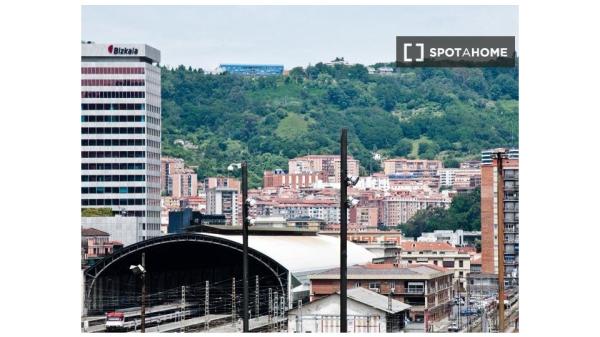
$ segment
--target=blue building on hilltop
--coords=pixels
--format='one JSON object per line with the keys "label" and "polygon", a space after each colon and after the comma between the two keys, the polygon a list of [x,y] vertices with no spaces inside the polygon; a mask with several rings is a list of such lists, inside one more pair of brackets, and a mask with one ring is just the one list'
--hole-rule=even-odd
{"label": "blue building on hilltop", "polygon": [[249,76],[268,76],[275,75],[275,76],[283,74],[284,67],[283,65],[267,64],[220,64],[219,67],[222,71],[232,74],[242,75]]}

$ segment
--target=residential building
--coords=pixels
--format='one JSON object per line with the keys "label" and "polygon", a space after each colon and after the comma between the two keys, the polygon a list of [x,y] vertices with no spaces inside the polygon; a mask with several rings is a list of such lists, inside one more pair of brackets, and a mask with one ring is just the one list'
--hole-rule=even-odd
{"label": "residential building", "polygon": [[[329,182],[334,183],[340,183],[340,155],[306,155],[308,156],[299,157],[289,160],[288,165],[289,171],[288,169],[289,174],[310,173],[315,173],[322,172]],[[359,176],[359,161],[348,155],[347,164],[347,170],[348,176]]]}
{"label": "residential building", "polygon": [[394,158],[392,159],[388,159],[383,161],[384,174],[388,176],[397,174],[418,173],[424,176],[436,176],[438,170],[443,168],[443,163],[438,160],[430,160],[398,158]]}
{"label": "residential building", "polygon": [[454,272],[453,279],[456,285],[457,289],[466,289],[466,278],[470,271],[470,254],[460,252],[459,249],[446,242],[425,242],[405,241],[401,243],[400,261],[406,264],[432,264],[436,266],[440,266],[446,269]]}
{"label": "residential building", "polygon": [[388,226],[396,226],[405,223],[416,214],[420,210],[422,210],[433,207],[449,208],[452,198],[447,193],[402,193],[393,195],[387,196],[381,201],[382,209],[382,223]]}
{"label": "residential building", "polygon": [[375,173],[370,176],[362,177],[361,176],[357,184],[354,188],[361,190],[369,190],[386,191],[390,191],[390,182],[389,177],[383,174],[379,173]]}
{"label": "residential building", "polygon": [[449,230],[435,230],[432,232],[423,232],[420,237],[417,238],[417,241],[422,242],[447,242],[453,246],[457,246],[474,245],[476,240],[481,239],[481,231],[466,231],[459,229],[455,231]]}
{"label": "residential building", "polygon": [[82,260],[89,262],[102,258],[111,254],[115,251],[122,248],[123,244],[117,241],[111,241],[109,233],[93,228],[81,228],[82,252]]}
{"label": "residential building", "polygon": [[241,185],[239,180],[234,178],[226,177],[208,177],[204,179],[204,190],[206,191],[209,189],[219,187],[224,187],[233,188],[239,191],[240,191],[240,187]]}
{"label": "residential building", "polygon": [[161,195],[170,195],[168,192],[169,189],[168,186],[169,181],[168,177],[172,174],[180,172],[184,170],[185,168],[184,160],[180,158],[165,157],[161,157],[161,167],[160,171],[161,175]]}
{"label": "residential building", "polygon": [[[507,285],[518,285],[519,249],[519,178],[518,149],[509,149],[501,148],[482,152],[481,180],[481,203],[482,253],[482,273],[493,274],[498,272],[498,263],[500,258],[504,259],[505,275],[505,281]],[[504,236],[504,257],[498,257],[498,244],[499,228],[503,228]]]}
{"label": "residential building", "polygon": [[[348,241],[350,241],[361,245],[366,244],[391,244],[399,246],[403,239],[401,232],[392,230],[388,231],[374,230],[349,230],[347,234]],[[335,230],[331,230],[325,231],[320,232],[320,234],[332,236],[339,237],[339,229]]]}
{"label": "residential building", "polygon": [[184,160],[179,158],[161,157],[161,194],[165,196],[171,196],[178,199],[185,197],[194,196],[198,195],[198,185],[197,176],[193,169],[187,168],[185,166]]}
{"label": "residential building", "polygon": [[106,44],[82,43],[81,70],[81,208],[110,207],[116,213],[139,219],[126,225],[134,224],[140,227],[134,230],[137,234],[136,241],[160,236],[160,188],[161,116],[161,96],[160,51],[145,44]]}
{"label": "residential building", "polygon": [[476,273],[474,272],[469,274],[467,278],[468,282],[468,291],[470,296],[474,297],[493,296],[497,296],[498,290],[498,273]]}
{"label": "residential building", "polygon": [[[403,331],[411,306],[402,302],[360,287],[347,290],[347,333],[390,333]],[[340,333],[340,295],[336,293],[332,294],[302,305],[302,309],[298,307],[287,311],[288,332],[293,333]]]}
{"label": "residential building", "polygon": [[287,226],[290,227],[300,228],[313,230],[318,231],[324,228],[325,224],[323,220],[315,218],[308,217],[304,217],[292,218],[286,220]]}
{"label": "residential building", "polygon": [[286,198],[273,198],[269,200],[257,200],[257,203],[253,210],[257,215],[278,215],[282,216],[286,219],[305,217],[320,219],[326,223],[339,223],[340,216],[339,203],[338,201],[330,199]]}
{"label": "residential building", "polygon": [[192,169],[185,169],[177,173],[172,174],[168,176],[167,189],[167,194],[176,198],[182,198],[186,197],[197,196],[198,192],[198,188],[197,175]]}
{"label": "residential building", "polygon": [[305,188],[311,187],[318,181],[325,181],[326,179],[323,172],[303,173],[288,174],[281,170],[276,170],[272,171],[264,171],[263,178],[263,188],[273,188],[282,187],[294,189]]}
{"label": "residential building", "polygon": [[375,206],[358,206],[350,209],[349,212],[350,217],[349,221],[356,224],[360,227],[367,229],[377,229],[378,221],[378,208]]}
{"label": "residential building", "polygon": [[[449,304],[452,296],[453,272],[438,266],[426,264],[416,264],[405,266],[390,264],[365,264],[348,266],[347,273],[348,289],[362,287],[393,298],[412,306],[410,314],[412,320],[428,322],[437,321],[448,316],[451,308]],[[334,268],[309,276],[310,282],[310,293],[311,301],[317,300],[321,298],[339,292],[339,283],[340,273],[339,268]]]}
{"label": "residential building", "polygon": [[362,247],[374,254],[373,263],[378,264],[396,264],[398,263],[401,250],[400,246],[393,241],[386,241],[374,243],[362,243],[358,241],[353,241]]}
{"label": "residential building", "polygon": [[221,214],[226,216],[226,224],[235,226],[241,223],[240,221],[241,211],[241,202],[238,189],[229,187],[214,187],[209,189],[208,187],[206,201],[206,210],[207,214]]}

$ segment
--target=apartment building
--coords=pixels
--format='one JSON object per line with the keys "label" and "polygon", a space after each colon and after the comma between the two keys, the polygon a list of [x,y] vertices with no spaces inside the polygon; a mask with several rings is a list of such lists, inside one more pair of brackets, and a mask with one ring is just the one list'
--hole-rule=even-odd
{"label": "apartment building", "polygon": [[[482,152],[481,178],[481,215],[482,237],[482,273],[497,274],[499,259],[503,258],[505,269],[505,282],[509,285],[518,284],[519,251],[519,174],[518,149],[499,148]],[[504,257],[498,257],[498,238],[500,227],[504,233]]]}
{"label": "apartment building", "polygon": [[[306,155],[308,156],[299,157],[289,160],[288,165],[289,170],[288,171],[289,174],[312,173],[322,172],[327,179],[327,182],[338,183],[340,182],[340,173],[341,169],[340,162],[340,155]],[[359,176],[359,161],[348,155],[347,164],[347,170],[348,176]]]}
{"label": "apartment building", "polygon": [[454,272],[453,278],[457,290],[462,290],[466,289],[467,281],[467,277],[470,271],[470,266],[471,254],[460,252],[459,249],[445,242],[427,242],[405,241],[400,244],[401,249],[399,262],[406,264],[432,264]]}

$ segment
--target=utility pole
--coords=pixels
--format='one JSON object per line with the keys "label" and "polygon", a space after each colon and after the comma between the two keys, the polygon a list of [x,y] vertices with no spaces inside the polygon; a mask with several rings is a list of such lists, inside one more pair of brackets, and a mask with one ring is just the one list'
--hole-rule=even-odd
{"label": "utility pole", "polygon": [[504,332],[504,296],[505,298],[504,289],[504,275],[505,271],[504,260],[504,180],[503,171],[502,154],[498,152],[497,154],[497,167],[498,171],[497,188],[498,198],[497,196],[498,204],[497,206],[498,210],[498,285],[499,325],[498,332]]}
{"label": "utility pole", "polygon": [[269,323],[271,322],[273,311],[273,297],[272,288],[268,288],[268,317]]}
{"label": "utility pole", "polygon": [[206,281],[205,286],[205,301],[204,305],[205,311],[204,309],[205,317],[205,330],[208,331],[209,329],[209,281]]}
{"label": "utility pole", "polygon": [[248,299],[249,295],[248,282],[248,224],[249,226],[247,195],[248,191],[247,162],[243,160],[241,164],[242,174],[242,214],[243,222],[242,220],[243,248],[243,332],[249,332],[248,309]]}
{"label": "utility pole", "polygon": [[141,263],[142,267],[144,270],[141,275],[142,280],[141,309],[140,317],[141,319],[140,330],[141,328],[141,333],[145,333],[145,320],[146,292],[146,288],[145,257],[145,252],[142,252],[142,259]]}
{"label": "utility pole", "polygon": [[180,331],[183,332],[184,332],[183,323],[185,319],[185,315],[186,299],[186,286],[182,286],[181,289],[181,311],[180,318],[181,324]]}
{"label": "utility pole", "polygon": [[348,178],[347,169],[347,129],[343,127],[341,131],[340,148],[340,333],[347,333],[347,200],[348,202],[347,193]]}
{"label": "utility pole", "polygon": [[299,332],[302,333],[303,331],[303,325],[302,306],[302,300],[298,300],[299,319]]}
{"label": "utility pole", "polygon": [[260,309],[259,294],[260,294],[259,289],[259,277],[260,276],[256,275],[255,284],[255,317],[258,319],[260,315],[259,313]]}
{"label": "utility pole", "polygon": [[237,320],[236,313],[236,302],[235,283],[235,276],[232,281],[232,327],[233,325],[235,328],[236,323],[236,318]]}
{"label": "utility pole", "polygon": [[282,331],[283,329],[283,323],[285,315],[285,302],[286,304],[285,297],[285,293],[282,293],[280,303],[280,312],[279,310],[280,316],[281,316],[278,324],[279,326],[279,331]]}
{"label": "utility pole", "polygon": [[273,302],[274,313],[273,315],[275,319],[275,325],[278,329],[279,328],[278,324],[279,316],[278,318],[279,312],[279,306],[278,293],[276,290],[274,293],[274,304]]}

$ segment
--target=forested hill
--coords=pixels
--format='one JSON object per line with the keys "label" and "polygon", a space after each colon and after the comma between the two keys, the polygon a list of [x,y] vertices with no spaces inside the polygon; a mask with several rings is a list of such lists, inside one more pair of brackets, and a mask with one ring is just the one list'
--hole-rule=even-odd
{"label": "forested hill", "polygon": [[301,155],[339,152],[339,131],[341,127],[349,127],[349,153],[361,161],[361,173],[379,169],[378,163],[372,160],[372,153],[375,149],[385,157],[398,156],[443,159],[447,166],[456,166],[459,160],[477,158],[481,149],[494,147],[518,145],[518,68],[425,68],[403,69],[392,75],[369,75],[365,66],[327,66],[320,63],[312,67],[291,69],[289,76],[252,78],[225,74],[208,75],[199,70],[187,68],[162,69],[163,154],[184,158],[188,165],[197,166],[200,178],[225,173],[230,163],[245,159],[249,161],[251,186],[255,187],[261,184],[263,169],[287,168],[287,159]]}

